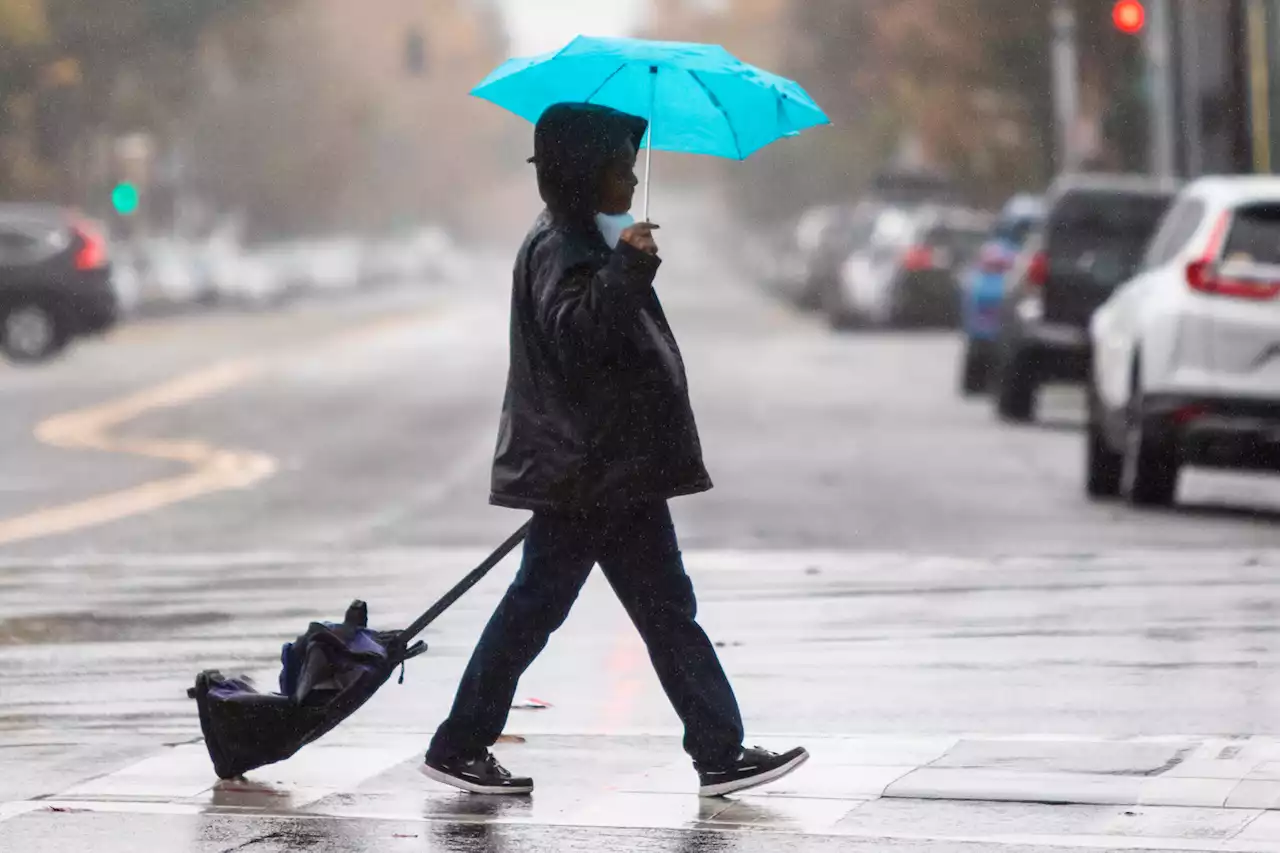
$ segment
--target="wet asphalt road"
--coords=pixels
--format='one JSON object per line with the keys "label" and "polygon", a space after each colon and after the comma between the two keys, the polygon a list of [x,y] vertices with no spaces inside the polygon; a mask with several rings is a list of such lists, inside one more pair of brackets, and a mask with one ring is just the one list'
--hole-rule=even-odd
{"label": "wet asphalt road", "polygon": [[[201,667],[245,668],[269,680],[280,642],[359,595],[390,625],[405,621],[523,519],[486,505],[487,468],[505,370],[506,259],[481,255],[467,281],[426,284],[251,316],[223,314],[139,324],[40,370],[0,369],[0,674],[0,851],[501,850],[768,851],[782,844],[797,851],[993,849],[949,834],[923,807],[917,818],[929,838],[813,835],[820,807],[785,804],[801,817],[751,816],[722,824],[697,812],[648,822],[623,805],[592,812],[615,772],[637,773],[655,750],[679,765],[674,719],[621,612],[599,579],[521,689],[554,707],[513,715],[512,763],[550,737],[596,758],[581,801],[565,799],[580,768],[557,765],[533,814],[509,819],[469,808],[411,773],[413,754],[435,723],[511,562],[431,630],[432,653],[352,723],[351,767],[368,765],[355,792],[305,774],[274,781],[287,790],[317,792],[276,806],[213,799],[171,764],[127,772],[200,734],[183,690]],[[1143,514],[1082,499],[1078,394],[1051,393],[1044,425],[1016,429],[994,423],[987,406],[954,395],[956,341],[943,334],[838,336],[772,302],[668,221],[661,290],[685,348],[715,492],[674,504],[708,631],[719,640],[753,733],[774,739],[979,733],[999,736],[1280,735],[1280,480],[1192,472],[1179,510]],[[27,812],[15,805],[42,797],[73,805]],[[39,425],[71,412],[52,442]],[[999,850],[1050,849],[1031,841],[1004,844]]]}
{"label": "wet asphalt road", "polygon": [[[93,406],[230,366],[248,374],[184,400],[145,406],[109,429],[124,440],[191,439],[264,456],[276,464],[276,475],[245,492],[221,493],[97,527],[15,542],[0,535],[0,554],[36,556],[469,546],[497,541],[520,523],[518,515],[486,506],[488,469],[506,366],[507,258],[485,258],[471,280],[325,303],[254,317],[223,316],[153,323],[123,331],[114,342],[83,346],[62,362],[36,371],[0,370],[0,438],[8,450],[0,470],[0,520],[180,473],[185,466],[145,455],[50,447],[33,437],[33,427],[48,417]],[[716,490],[675,504],[684,545],[691,548],[820,549],[975,555],[1105,552],[1133,548],[1269,547],[1280,541],[1280,481],[1271,478],[1191,472],[1179,511],[1148,514],[1082,500],[1078,393],[1049,393],[1041,425],[1021,429],[995,424],[985,403],[959,401],[954,392],[957,343],[949,334],[838,336],[772,302],[696,245],[681,245],[673,227],[660,287],[689,361],[693,397]]]}

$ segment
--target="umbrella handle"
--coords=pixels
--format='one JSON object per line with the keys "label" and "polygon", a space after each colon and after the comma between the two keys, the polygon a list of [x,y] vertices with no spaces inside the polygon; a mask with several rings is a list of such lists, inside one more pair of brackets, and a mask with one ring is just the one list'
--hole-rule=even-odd
{"label": "umbrella handle", "polygon": [[656,94],[656,88],[658,76],[658,67],[655,65],[650,67],[650,99],[648,121],[648,139],[646,147],[646,156],[643,209],[643,221],[648,223],[650,212],[650,189],[652,169],[653,135]]}

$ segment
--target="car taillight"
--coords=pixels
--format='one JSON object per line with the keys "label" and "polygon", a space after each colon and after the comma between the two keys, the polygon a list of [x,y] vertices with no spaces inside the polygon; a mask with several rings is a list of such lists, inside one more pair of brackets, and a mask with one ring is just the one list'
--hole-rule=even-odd
{"label": "car taillight", "polygon": [[1215,293],[1217,289],[1217,281],[1213,269],[1213,262],[1202,259],[1189,263],[1186,270],[1186,278],[1188,286],[1193,290],[1204,293]]}
{"label": "car taillight", "polygon": [[1185,275],[1188,287],[1202,294],[1261,301],[1273,299],[1280,295],[1280,280],[1240,279],[1223,276],[1218,266],[1218,260],[1231,220],[1231,212],[1223,212],[1216,224],[1201,258],[1188,264]]}
{"label": "car taillight", "polygon": [[1180,407],[1173,412],[1172,419],[1175,424],[1182,425],[1188,424],[1204,416],[1209,413],[1208,407],[1202,404],[1189,404]]}
{"label": "car taillight", "polygon": [[1037,288],[1042,288],[1046,285],[1049,275],[1049,263],[1047,254],[1043,252],[1037,252],[1032,258],[1028,267],[1026,275],[1027,282]]}
{"label": "car taillight", "polygon": [[107,241],[98,229],[88,223],[80,222],[73,226],[73,230],[79,243],[79,247],[75,254],[74,265],[78,271],[90,271],[100,269],[108,264],[109,259]]}
{"label": "car taillight", "polygon": [[932,269],[934,265],[933,252],[929,246],[913,246],[906,252],[903,262],[904,268],[910,272],[918,272]]}
{"label": "car taillight", "polygon": [[1002,274],[1008,272],[1012,264],[1012,259],[1009,253],[998,246],[992,245],[983,248],[979,256],[978,265],[981,272],[993,274]]}
{"label": "car taillight", "polygon": [[1202,259],[1189,264],[1186,271],[1186,279],[1189,287],[1198,292],[1211,295],[1263,301],[1273,299],[1280,295],[1280,281],[1268,280],[1233,279],[1222,276],[1213,261]]}

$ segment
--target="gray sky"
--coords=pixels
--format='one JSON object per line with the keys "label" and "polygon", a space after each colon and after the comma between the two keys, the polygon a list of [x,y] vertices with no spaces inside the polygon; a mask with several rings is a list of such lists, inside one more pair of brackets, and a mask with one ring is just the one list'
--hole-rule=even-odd
{"label": "gray sky", "polygon": [[503,0],[515,55],[529,55],[561,47],[576,35],[614,36],[627,34],[641,20],[646,4],[643,0]]}

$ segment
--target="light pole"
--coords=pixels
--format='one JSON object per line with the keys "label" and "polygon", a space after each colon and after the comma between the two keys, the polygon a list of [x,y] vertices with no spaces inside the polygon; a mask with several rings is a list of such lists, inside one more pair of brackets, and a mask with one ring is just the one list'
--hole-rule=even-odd
{"label": "light pole", "polygon": [[1151,116],[1151,140],[1150,169],[1153,174],[1162,177],[1172,177],[1176,174],[1175,153],[1175,109],[1172,79],[1171,19],[1170,0],[1148,0],[1149,7],[1145,41]]}
{"label": "light pole", "polygon": [[1202,14],[1196,0],[1180,0],[1180,28],[1179,61],[1177,74],[1180,107],[1184,129],[1183,135],[1186,145],[1186,174],[1192,177],[1198,177],[1205,173],[1205,154],[1200,82],[1196,72],[1200,69],[1201,57],[1201,47],[1198,15]]}
{"label": "light pole", "polygon": [[1057,160],[1058,172],[1063,173],[1077,172],[1080,166],[1080,154],[1077,142],[1079,111],[1078,55],[1076,42],[1077,22],[1073,0],[1054,0],[1051,19],[1053,44],[1052,48],[1053,98],[1059,150]]}

